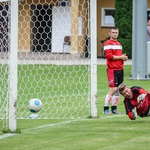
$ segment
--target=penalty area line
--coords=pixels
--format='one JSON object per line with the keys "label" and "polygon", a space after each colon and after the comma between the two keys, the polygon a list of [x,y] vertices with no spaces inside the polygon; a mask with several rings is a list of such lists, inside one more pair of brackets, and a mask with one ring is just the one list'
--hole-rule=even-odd
{"label": "penalty area line", "polygon": [[29,131],[43,128],[48,127],[59,125],[71,123],[73,121],[64,121],[66,122],[61,122],[50,124],[39,126],[37,127],[24,130],[22,130],[22,132],[26,132]]}
{"label": "penalty area line", "polygon": [[[76,121],[74,120],[70,121],[72,120],[69,121],[61,122],[50,124],[40,126],[33,128],[26,129],[21,131],[23,132],[27,132],[33,130],[42,129],[42,128],[54,126],[59,125],[71,123],[72,121]],[[18,134],[12,133],[7,133],[5,134],[0,136],[0,139],[8,138],[9,137],[17,135]]]}
{"label": "penalty area line", "polygon": [[17,135],[18,134],[11,133],[7,133],[5,134],[0,136],[0,139],[8,138],[9,137]]}
{"label": "penalty area line", "polygon": [[[26,129],[21,131],[23,132],[27,132],[33,130],[31,131],[35,130],[40,129],[47,127],[50,127],[58,125],[68,124],[72,122],[80,121],[83,120],[81,121],[91,120],[89,119],[77,119],[73,120],[61,122],[50,124],[48,124],[40,126],[33,128]],[[12,133],[7,133],[5,134],[0,136],[0,139],[2,139],[17,135],[18,134]],[[101,119],[114,118],[124,116],[127,114],[122,114],[120,115],[106,116],[98,118]]]}

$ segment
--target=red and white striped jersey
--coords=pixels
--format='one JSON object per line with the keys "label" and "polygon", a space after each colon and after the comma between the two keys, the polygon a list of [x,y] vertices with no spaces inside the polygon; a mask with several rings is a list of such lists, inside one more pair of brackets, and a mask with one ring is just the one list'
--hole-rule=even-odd
{"label": "red and white striped jersey", "polygon": [[123,60],[113,60],[113,57],[116,56],[121,56],[122,54],[122,44],[121,46],[120,42],[117,41],[112,39],[107,40],[104,44],[104,51],[107,63],[108,69],[112,69],[119,70],[123,69]]}

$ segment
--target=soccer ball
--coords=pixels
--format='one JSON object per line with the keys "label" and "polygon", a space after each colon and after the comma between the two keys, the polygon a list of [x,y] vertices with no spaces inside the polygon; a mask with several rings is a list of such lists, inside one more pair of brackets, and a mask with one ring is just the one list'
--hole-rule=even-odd
{"label": "soccer ball", "polygon": [[28,103],[28,107],[30,111],[30,112],[34,113],[39,112],[42,108],[43,105],[42,104],[41,100],[40,100],[36,98],[35,99],[31,99]]}

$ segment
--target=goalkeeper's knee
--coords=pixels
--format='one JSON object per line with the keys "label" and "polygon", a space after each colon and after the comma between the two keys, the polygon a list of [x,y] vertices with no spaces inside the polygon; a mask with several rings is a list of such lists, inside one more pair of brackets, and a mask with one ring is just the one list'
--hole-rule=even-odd
{"label": "goalkeeper's knee", "polygon": [[114,93],[115,96],[119,96],[120,94],[118,90]]}

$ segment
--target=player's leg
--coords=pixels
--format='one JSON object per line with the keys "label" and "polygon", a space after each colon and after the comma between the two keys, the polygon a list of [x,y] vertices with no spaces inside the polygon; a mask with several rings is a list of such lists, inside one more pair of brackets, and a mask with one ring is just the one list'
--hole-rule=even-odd
{"label": "player's leg", "polygon": [[107,73],[108,85],[110,89],[108,93],[107,93],[105,97],[104,110],[104,114],[110,114],[109,107],[111,101],[113,96],[117,89],[114,84],[114,70],[107,70]]}
{"label": "player's leg", "polygon": [[111,110],[113,114],[119,114],[121,113],[117,111],[117,106],[120,98],[119,93],[120,92],[116,91],[113,96],[112,99],[112,103]]}
{"label": "player's leg", "polygon": [[[117,111],[117,107],[120,97],[119,91],[117,89],[112,98],[112,103],[111,110],[113,114],[119,114],[121,113]],[[120,83],[121,84],[123,82],[124,74],[123,70],[115,70],[114,73],[115,83],[115,87],[118,87]]]}
{"label": "player's leg", "polygon": [[112,99],[112,96],[107,94],[105,97],[104,111],[104,114],[110,114],[109,107],[110,103]]}

